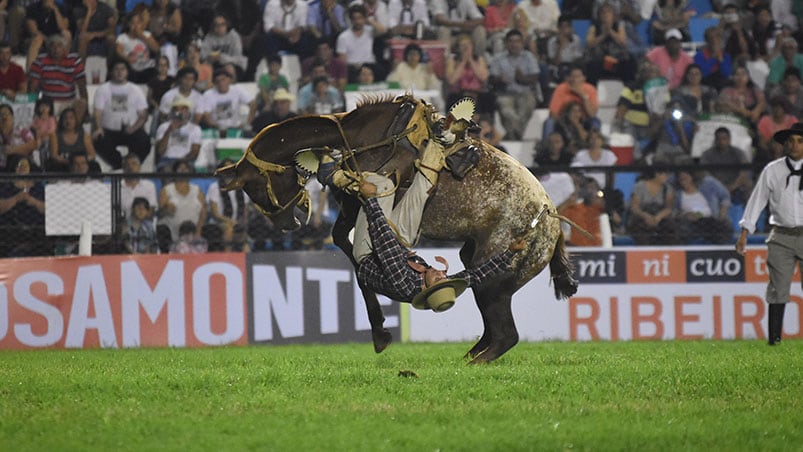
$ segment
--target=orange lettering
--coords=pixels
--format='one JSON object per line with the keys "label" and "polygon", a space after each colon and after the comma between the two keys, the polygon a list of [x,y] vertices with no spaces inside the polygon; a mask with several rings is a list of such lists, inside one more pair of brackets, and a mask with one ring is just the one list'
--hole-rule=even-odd
{"label": "orange lettering", "polygon": [[[631,318],[632,340],[645,339],[661,339],[664,331],[664,326],[660,319],[661,311],[661,305],[659,300],[653,297],[634,297],[631,301]],[[651,335],[642,335],[639,328],[641,323],[651,323],[655,325],[655,333]],[[652,314],[640,314],[640,305],[652,306]]]}
{"label": "orange lettering", "polygon": [[684,305],[689,304],[701,304],[701,298],[696,296],[692,297],[682,296],[676,298],[674,303],[675,325],[675,339],[691,339],[695,340],[704,338],[702,334],[684,334],[684,324],[690,322],[699,322],[700,318],[699,314],[684,314]]}
{"label": "orange lettering", "polygon": [[722,319],[721,300],[721,296],[714,296],[713,301],[713,327],[714,331],[713,338],[718,340],[722,340]]}
{"label": "orange lettering", "polygon": [[[734,299],[734,336],[738,339],[742,339],[745,337],[743,329],[743,325],[748,324],[752,325],[756,333],[756,338],[765,340],[766,336],[764,329],[761,324],[761,321],[764,317],[764,303],[761,298],[753,296],[736,296]],[[755,314],[749,315],[744,313],[746,305],[755,305]]]}
{"label": "orange lettering", "polygon": [[[578,297],[572,297],[569,301],[569,318],[570,340],[574,341],[578,341],[578,331],[581,325],[585,325],[588,330],[589,334],[593,340],[599,340],[600,336],[595,324],[598,320],[600,315],[600,307],[596,300],[592,298]],[[581,306],[586,306],[590,308],[591,312],[588,317],[579,317],[578,311]]]}
{"label": "orange lettering", "polygon": [[611,334],[610,341],[619,341],[619,330],[618,325],[619,321],[618,310],[618,297],[610,297],[610,330]]}

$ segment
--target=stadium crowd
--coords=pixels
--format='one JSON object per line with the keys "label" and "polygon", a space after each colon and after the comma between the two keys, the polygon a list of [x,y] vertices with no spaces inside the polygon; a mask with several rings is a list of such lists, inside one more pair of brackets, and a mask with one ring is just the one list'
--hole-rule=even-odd
{"label": "stadium crowd", "polygon": [[[314,204],[311,224],[289,236],[275,230],[240,191],[222,192],[212,177],[188,178],[187,173],[207,173],[237,157],[216,152],[216,140],[252,136],[266,126],[302,114],[324,114],[347,111],[351,94],[369,91],[397,90],[428,93],[428,100],[442,110],[465,95],[476,99],[480,136],[501,148],[525,149],[515,155],[534,170],[560,211],[592,232],[597,239],[569,236],[574,246],[601,245],[599,215],[607,212],[612,232],[640,244],[733,243],[734,221],[763,165],[782,156],[783,148],[771,140],[773,134],[803,120],[803,27],[803,3],[790,0],[439,0],[116,0],[0,0],[0,166],[8,173],[124,174],[120,209],[127,225],[124,250],[132,253],[319,248],[326,245],[333,214],[326,193],[313,181],[308,185]],[[0,228],[16,239],[0,248],[3,257],[35,254],[27,243],[44,237],[44,192],[42,180],[7,177],[0,186]],[[643,170],[635,182],[605,169],[633,163]],[[24,119],[16,106],[34,104]],[[141,177],[139,173],[164,172],[164,177]]]}

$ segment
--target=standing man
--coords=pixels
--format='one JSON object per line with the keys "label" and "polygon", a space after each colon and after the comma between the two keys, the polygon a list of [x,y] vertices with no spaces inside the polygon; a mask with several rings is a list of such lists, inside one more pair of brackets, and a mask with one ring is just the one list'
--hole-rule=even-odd
{"label": "standing man", "polygon": [[42,97],[48,97],[54,100],[54,115],[59,116],[62,111],[68,107],[75,109],[79,124],[83,122],[87,112],[87,93],[84,63],[77,53],[69,53],[70,42],[63,35],[53,35],[47,39],[47,54],[38,56],[29,69],[28,93],[40,92]]}
{"label": "standing man", "polygon": [[789,300],[792,276],[796,262],[800,266],[803,261],[803,213],[800,208],[803,204],[803,123],[798,122],[788,129],[775,133],[772,139],[784,145],[787,156],[769,163],[761,173],[755,188],[745,208],[744,216],[740,222],[741,232],[736,244],[737,253],[744,255],[748,233],[753,233],[761,211],[769,204],[769,223],[773,226],[767,241],[768,246],[767,263],[770,278],[766,292],[766,300],[769,305],[768,322],[768,345],[775,345],[781,342],[783,319],[785,307]]}

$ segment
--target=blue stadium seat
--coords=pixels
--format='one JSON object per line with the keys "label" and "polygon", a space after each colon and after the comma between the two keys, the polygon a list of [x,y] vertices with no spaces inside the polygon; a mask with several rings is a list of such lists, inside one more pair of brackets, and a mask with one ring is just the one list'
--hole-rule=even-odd
{"label": "blue stadium seat", "polygon": [[631,196],[633,188],[640,173],[634,172],[617,172],[614,176],[614,189],[618,189],[623,193],[625,205],[629,205],[630,196]]}
{"label": "blue stadium seat", "polygon": [[651,20],[641,20],[636,27],[636,31],[642,40],[646,47],[652,47],[651,26]]}
{"label": "blue stadium seat", "polygon": [[579,37],[581,42],[585,48],[585,39],[588,33],[588,31],[591,25],[591,21],[586,19],[573,19],[572,22],[573,29],[575,34]]}
{"label": "blue stadium seat", "polygon": [[689,29],[691,37],[691,41],[695,43],[702,43],[705,41],[704,37],[704,33],[707,28],[719,25],[719,19],[715,18],[692,17],[689,22]]}
{"label": "blue stadium seat", "polygon": [[712,11],[711,0],[689,0],[688,5],[688,9],[696,11],[698,17],[703,15]]}

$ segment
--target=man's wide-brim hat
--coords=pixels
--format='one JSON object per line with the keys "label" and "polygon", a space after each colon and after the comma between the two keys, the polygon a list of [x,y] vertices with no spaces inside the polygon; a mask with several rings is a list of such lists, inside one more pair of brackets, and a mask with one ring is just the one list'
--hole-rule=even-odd
{"label": "man's wide-brim hat", "polygon": [[788,138],[793,135],[798,135],[803,136],[803,122],[799,122],[794,124],[788,129],[777,132],[773,135],[773,140],[781,144],[785,143]]}
{"label": "man's wide-brim hat", "polygon": [[468,286],[468,282],[464,279],[458,278],[452,279],[442,279],[424,290],[414,297],[411,303],[414,308],[423,310],[430,309],[436,312],[442,312],[448,310],[454,305],[456,298],[464,292]]}

